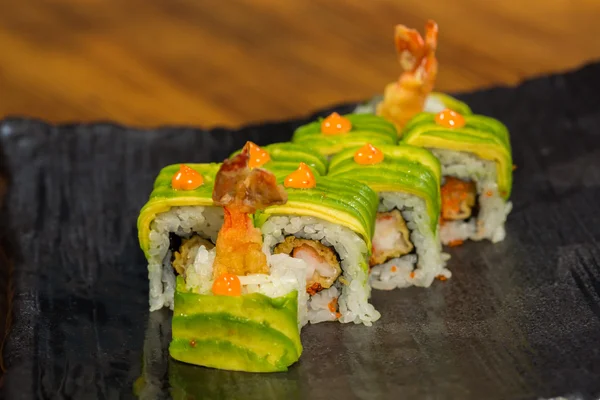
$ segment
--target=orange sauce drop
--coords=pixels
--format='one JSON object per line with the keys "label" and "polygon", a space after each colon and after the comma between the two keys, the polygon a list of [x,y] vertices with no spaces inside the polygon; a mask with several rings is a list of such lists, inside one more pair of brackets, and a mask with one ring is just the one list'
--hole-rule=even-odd
{"label": "orange sauce drop", "polygon": [[287,188],[294,188],[301,189],[314,188],[316,185],[316,180],[311,170],[305,163],[301,162],[297,170],[293,172],[286,177],[284,181],[284,186]]}
{"label": "orange sauce drop", "polygon": [[204,182],[203,176],[198,172],[184,164],[181,164],[179,171],[173,176],[171,184],[172,188],[176,190],[192,190],[196,189],[201,186]]}
{"label": "orange sauce drop", "polygon": [[249,157],[250,157],[248,165],[251,168],[256,168],[262,166],[271,160],[270,156],[268,152],[252,142],[248,142],[249,150]]}
{"label": "orange sauce drop", "polygon": [[435,118],[435,122],[439,125],[448,128],[459,128],[464,127],[466,123],[464,117],[458,113],[450,109],[446,109],[436,114]]}
{"label": "orange sauce drop", "polygon": [[384,159],[384,153],[369,143],[364,145],[364,146],[357,150],[354,156],[354,161],[359,164],[365,165],[369,165],[381,163]]}
{"label": "orange sauce drop", "polygon": [[348,119],[341,116],[338,113],[334,112],[322,121],[321,126],[321,132],[326,135],[332,135],[345,133],[349,132],[352,128],[352,124]]}
{"label": "orange sauce drop", "polygon": [[228,273],[223,273],[215,279],[213,284],[212,289],[214,295],[229,296],[240,296],[242,291],[241,283],[237,275]]}

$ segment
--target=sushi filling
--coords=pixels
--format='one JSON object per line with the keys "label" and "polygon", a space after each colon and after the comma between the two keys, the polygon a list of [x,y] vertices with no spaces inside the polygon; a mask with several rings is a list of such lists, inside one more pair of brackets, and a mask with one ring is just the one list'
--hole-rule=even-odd
{"label": "sushi filling", "polygon": [[370,259],[370,266],[379,265],[391,259],[400,257],[413,252],[414,246],[410,239],[410,233],[405,221],[401,213],[397,208],[391,211],[377,213],[375,228],[372,244],[372,255]]}
{"label": "sushi filling", "polygon": [[324,245],[318,241],[298,238],[289,235],[285,240],[274,248],[273,254],[285,254],[294,258],[302,260],[306,263],[307,267],[306,276],[306,292],[312,296],[323,290],[331,287],[341,274],[342,270],[336,253],[332,248]]}
{"label": "sushi filling", "polygon": [[338,320],[344,323],[353,322],[368,325],[380,318],[380,315],[368,301],[370,294],[370,289],[368,285],[367,262],[368,249],[364,240],[356,233],[345,227],[313,217],[283,216],[272,216],[261,227],[264,237],[264,252],[270,255],[269,260],[277,259],[277,263],[291,265],[304,266],[304,288],[306,316],[306,322],[315,323]]}
{"label": "sushi filling", "polygon": [[432,224],[423,199],[407,193],[397,192],[380,192],[380,201],[373,240],[373,248],[370,262],[371,266],[370,281],[373,288],[383,290],[416,286],[426,287],[430,286],[435,278],[446,279],[451,276],[450,271],[445,268],[447,255],[441,253],[441,247],[437,234],[431,228]]}
{"label": "sushi filling", "polygon": [[322,310],[322,315],[318,318],[314,318],[310,321],[314,323],[323,320],[339,319],[341,315],[338,304],[338,299],[341,292],[338,288],[342,283],[335,285],[342,274],[342,270],[338,255],[332,247],[325,245],[318,241],[314,240],[298,238],[294,236],[288,236],[273,249],[273,254],[283,254],[297,260],[302,260],[306,266],[306,292],[309,296],[309,302],[312,309],[318,312]]}
{"label": "sushi filling", "polygon": [[468,220],[473,215],[477,205],[477,197],[476,186],[474,182],[462,180],[457,178],[448,176],[444,178],[444,182],[441,188],[442,209],[441,210],[442,222],[461,220]]}
{"label": "sushi filling", "polygon": [[[181,243],[178,249],[174,248],[173,249],[172,265],[177,274],[185,276],[185,272],[188,266],[193,263],[199,249],[202,245],[208,250],[214,248],[214,243],[195,234],[190,239],[180,238],[171,233],[171,237],[177,237]],[[177,239],[173,238],[170,243],[174,243]]]}

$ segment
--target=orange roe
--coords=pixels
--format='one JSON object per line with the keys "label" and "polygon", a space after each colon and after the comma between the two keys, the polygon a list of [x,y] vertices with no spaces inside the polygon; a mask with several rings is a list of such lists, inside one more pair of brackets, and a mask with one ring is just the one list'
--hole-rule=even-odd
{"label": "orange roe", "polygon": [[254,143],[249,141],[248,143],[249,149],[249,159],[248,166],[251,168],[256,168],[262,166],[271,160],[269,153]]}
{"label": "orange roe", "polygon": [[349,132],[352,128],[352,124],[348,119],[341,116],[338,113],[334,112],[322,121],[321,126],[321,133],[328,135],[332,135],[345,133]]}
{"label": "orange roe", "polygon": [[203,176],[198,172],[188,166],[182,163],[179,170],[173,177],[171,183],[172,188],[176,190],[192,190],[196,189],[201,186],[204,182]]}
{"label": "orange roe", "polygon": [[284,183],[285,188],[292,188],[303,189],[314,188],[316,185],[316,180],[312,172],[309,167],[305,163],[301,162],[297,170],[293,172],[285,178]]}
{"label": "orange roe", "polygon": [[466,123],[464,117],[458,113],[450,109],[446,109],[436,114],[435,119],[436,124],[448,128],[459,128],[464,127]]}
{"label": "orange roe", "polygon": [[367,143],[362,147],[355,152],[354,156],[354,160],[357,164],[366,165],[371,165],[381,163],[384,159],[384,153],[369,143]]}
{"label": "orange roe", "polygon": [[212,288],[213,294],[217,295],[226,296],[240,296],[242,291],[241,287],[241,283],[238,276],[234,274],[227,273],[223,273],[215,279]]}
{"label": "orange roe", "polygon": [[442,219],[451,219],[451,216],[459,212],[461,204],[468,198],[470,190],[473,184],[470,182],[466,182],[453,177],[446,177],[446,182],[441,186],[442,214]]}

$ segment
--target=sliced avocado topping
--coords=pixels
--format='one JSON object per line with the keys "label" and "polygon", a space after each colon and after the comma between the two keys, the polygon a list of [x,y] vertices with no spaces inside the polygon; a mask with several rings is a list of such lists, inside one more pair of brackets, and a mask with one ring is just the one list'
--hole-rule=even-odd
{"label": "sliced avocado topping", "polygon": [[299,358],[299,354],[292,339],[282,333],[265,322],[259,323],[249,319],[230,315],[225,312],[220,313],[200,314],[178,316],[173,318],[173,336],[179,339],[187,339],[191,347],[195,347],[198,342],[214,340],[216,338],[230,343],[238,347],[244,348],[256,354],[265,354],[264,358],[271,364],[279,364],[290,365]]}
{"label": "sliced avocado topping", "polygon": [[255,372],[285,371],[287,367],[299,359],[302,349],[297,319],[297,292],[293,291],[284,296],[273,298],[257,293],[247,294],[240,296],[223,296],[203,295],[179,290],[184,288],[183,278],[178,276],[172,325],[173,329],[173,340],[169,349],[171,356],[180,361],[214,368]]}
{"label": "sliced avocado topping", "polygon": [[[276,173],[289,173],[297,169],[299,163],[303,162],[310,167],[313,172],[317,175],[325,175],[327,171],[327,159],[314,149],[309,146],[295,144],[287,142],[277,143],[264,146],[260,146],[263,150],[267,151],[271,160],[260,167]],[[230,156],[232,157],[242,152],[239,149]]]}
{"label": "sliced avocado topping", "polygon": [[177,360],[188,363],[207,367],[234,371],[255,372],[273,372],[286,371],[288,365],[278,362],[274,363],[268,362],[268,355],[263,355],[255,353],[242,346],[237,346],[228,341],[217,339],[198,341],[192,347],[187,339],[182,339],[174,338],[169,347],[170,356]]}
{"label": "sliced avocado topping", "polygon": [[372,114],[349,114],[342,116],[351,121],[352,127],[349,133],[325,135],[321,132],[321,120],[316,121],[298,128],[295,132],[292,139],[293,143],[314,148],[323,155],[328,156],[339,152],[348,147],[362,146],[366,143],[370,143],[374,145],[392,145],[397,143],[397,133],[394,125],[383,118]]}

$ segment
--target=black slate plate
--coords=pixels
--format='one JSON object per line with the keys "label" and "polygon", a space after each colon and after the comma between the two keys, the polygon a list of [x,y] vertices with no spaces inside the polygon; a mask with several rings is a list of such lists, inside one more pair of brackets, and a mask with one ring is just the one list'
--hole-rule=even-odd
{"label": "black slate plate", "polygon": [[0,219],[0,306],[5,312],[10,270],[5,254],[15,260],[13,309],[14,321],[5,349],[4,397],[12,399],[55,398],[131,398],[134,384],[146,398],[186,398],[311,399],[396,398],[475,399],[535,399],[561,395],[590,399],[600,395],[600,194],[600,63],[569,74],[535,79],[513,89],[499,88],[462,96],[474,110],[503,120],[511,130],[515,163],[514,210],[507,224],[508,238],[500,244],[473,243],[451,250],[453,278],[430,288],[374,293],[373,302],[384,316],[373,328],[333,324],[310,326],[303,331],[304,355],[288,373],[261,375],[212,370],[173,362],[168,359],[169,312],[147,312],[147,287],[145,263],[137,244],[135,222],[160,167],[168,163],[218,161],[249,139],[261,144],[288,139],[299,121],[253,126],[235,132],[219,129],[208,132],[192,129],[137,130],[109,124],[52,126],[29,120],[8,120],[0,125],[1,169],[11,182]]}

